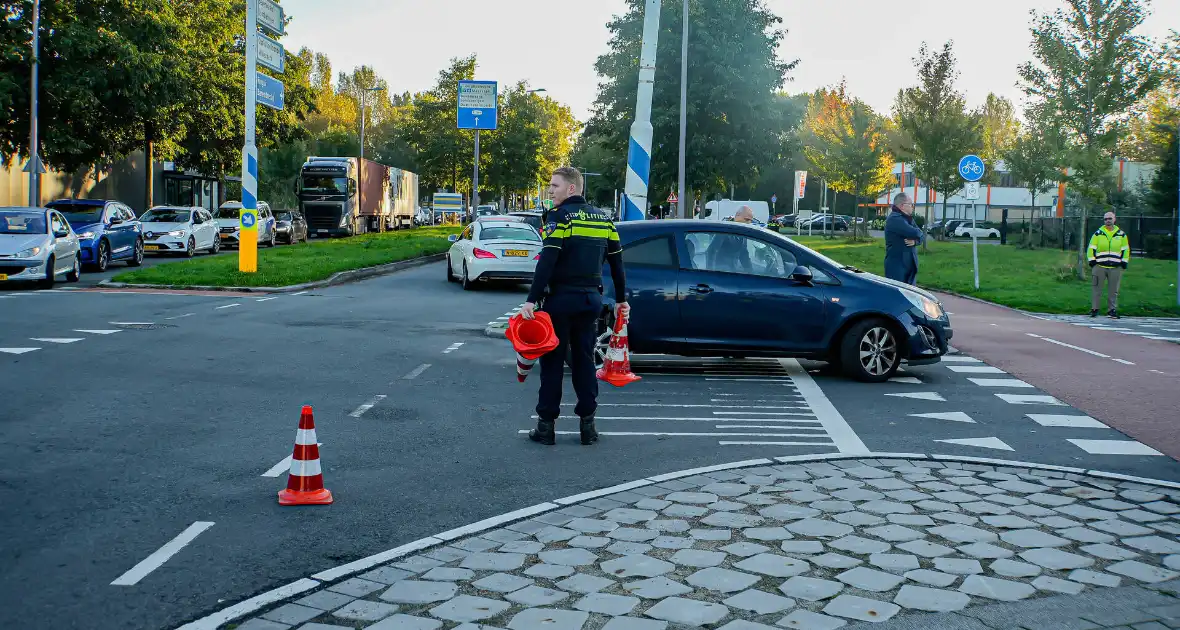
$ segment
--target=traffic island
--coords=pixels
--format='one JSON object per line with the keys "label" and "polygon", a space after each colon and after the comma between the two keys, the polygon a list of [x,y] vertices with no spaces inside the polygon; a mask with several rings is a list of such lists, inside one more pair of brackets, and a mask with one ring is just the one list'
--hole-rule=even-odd
{"label": "traffic island", "polygon": [[516,630],[660,630],[680,626],[757,630],[775,628],[1092,628],[1151,623],[1180,627],[1180,484],[1093,471],[990,459],[910,454],[862,454],[760,459],[661,475],[545,503],[455,529],[316,574],[183,626],[185,630],[211,629],[248,617],[237,630],[343,627],[376,630],[492,627]]}

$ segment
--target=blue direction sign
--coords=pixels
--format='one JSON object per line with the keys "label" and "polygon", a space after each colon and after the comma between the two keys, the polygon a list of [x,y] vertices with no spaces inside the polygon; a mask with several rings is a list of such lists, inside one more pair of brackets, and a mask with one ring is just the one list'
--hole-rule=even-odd
{"label": "blue direction sign", "polygon": [[966,155],[959,161],[958,170],[962,178],[969,182],[977,182],[982,178],[985,172],[985,163],[979,156],[973,155]]}
{"label": "blue direction sign", "polygon": [[244,210],[240,214],[240,225],[241,229],[250,229],[256,227],[257,219],[257,215],[255,210]]}
{"label": "blue direction sign", "polygon": [[256,100],[258,104],[264,105],[281,111],[284,107],[285,92],[283,83],[259,71],[256,75]]}
{"label": "blue direction sign", "polygon": [[458,81],[457,128],[462,129],[495,130],[498,122],[497,97],[497,82],[491,81]]}

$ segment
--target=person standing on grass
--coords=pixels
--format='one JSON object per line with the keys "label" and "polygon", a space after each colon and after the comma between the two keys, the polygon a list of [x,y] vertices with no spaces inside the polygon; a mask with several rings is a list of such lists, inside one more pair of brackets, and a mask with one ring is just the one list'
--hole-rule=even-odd
{"label": "person standing on grass", "polygon": [[923,239],[923,233],[913,220],[914,204],[905,192],[897,194],[885,224],[885,233],[886,251],[884,263],[886,277],[906,284],[915,285],[918,269],[918,256],[917,247]]}
{"label": "person standing on grass", "polygon": [[1104,225],[1094,233],[1087,248],[1089,265],[1092,271],[1092,299],[1090,317],[1096,317],[1099,311],[1102,294],[1103,284],[1107,284],[1107,315],[1118,320],[1117,303],[1122,272],[1128,267],[1130,259],[1129,243],[1126,233],[1115,224],[1116,216],[1112,211],[1104,214]]}

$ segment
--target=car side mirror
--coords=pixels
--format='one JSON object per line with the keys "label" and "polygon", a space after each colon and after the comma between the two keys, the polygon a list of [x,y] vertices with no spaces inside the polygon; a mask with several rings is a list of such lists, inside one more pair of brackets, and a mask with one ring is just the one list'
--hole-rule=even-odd
{"label": "car side mirror", "polygon": [[813,275],[808,267],[800,265],[795,268],[790,276],[792,280],[804,284],[811,284],[813,280]]}
{"label": "car side mirror", "polygon": [[454,243],[452,242],[457,242],[459,239],[458,235],[454,234],[452,234],[448,236],[448,241]]}
{"label": "car side mirror", "polygon": [[68,237],[70,233],[69,230],[59,230],[54,232],[54,236],[58,238],[64,238]]}
{"label": "car side mirror", "polygon": [[111,226],[118,225],[124,223],[123,219],[119,217],[112,217],[110,220],[109,225],[113,225]]}

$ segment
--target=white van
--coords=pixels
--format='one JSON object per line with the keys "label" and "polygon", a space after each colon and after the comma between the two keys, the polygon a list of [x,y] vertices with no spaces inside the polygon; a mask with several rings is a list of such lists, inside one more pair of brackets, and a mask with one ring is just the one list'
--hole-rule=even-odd
{"label": "white van", "polygon": [[736,201],[725,199],[718,201],[710,201],[705,204],[705,209],[700,218],[704,220],[721,221],[733,218],[741,207],[749,206],[753,212],[755,220],[765,225],[769,222],[770,214],[768,202],[762,201]]}

